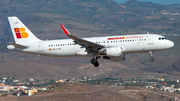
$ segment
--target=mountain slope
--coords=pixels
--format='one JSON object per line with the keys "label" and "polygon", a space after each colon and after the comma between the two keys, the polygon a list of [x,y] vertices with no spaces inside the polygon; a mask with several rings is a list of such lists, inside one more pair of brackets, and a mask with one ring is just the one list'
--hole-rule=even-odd
{"label": "mountain slope", "polygon": [[[106,76],[119,77],[126,73],[131,75],[132,77],[140,72],[148,71],[157,72],[167,72],[167,68],[173,64],[177,57],[177,53],[179,52],[179,37],[173,37],[172,34],[180,32],[179,25],[180,20],[179,15],[175,16],[171,15],[164,15],[159,13],[160,9],[155,6],[160,6],[152,3],[144,3],[138,2],[137,6],[139,9],[130,8],[136,4],[125,5],[121,5],[117,3],[112,0],[89,0],[91,1],[83,0],[40,0],[42,1],[34,0],[8,0],[0,2],[0,32],[0,44],[1,60],[4,60],[4,53],[6,45],[6,42],[13,42],[13,37],[7,19],[8,16],[16,16],[39,38],[44,40],[49,39],[57,39],[68,38],[63,33],[60,27],[60,24],[64,24],[69,31],[75,35],[79,37],[92,37],[108,35],[133,34],[148,31],[151,33],[166,33],[170,35],[166,37],[175,42],[175,46],[171,49],[166,51],[154,53],[153,54],[155,61],[152,63],[149,62],[149,57],[148,53],[144,54],[128,54],[125,62],[118,63],[114,62],[108,62],[100,59],[100,68],[93,68],[89,61],[91,58],[65,58],[54,58],[40,57],[43,58],[39,61],[36,61],[35,56],[28,55],[22,54],[15,52],[9,51],[10,56],[7,56],[13,60],[7,62],[3,61],[1,63],[1,69],[4,71],[0,71],[1,76],[5,75],[14,76],[14,74],[18,74],[18,78],[24,76],[29,77],[38,75],[42,77],[48,77],[53,78],[55,74],[53,73],[61,74],[58,76],[65,78],[77,77],[78,78],[84,75],[92,77],[98,77],[100,78]],[[173,12],[179,11],[179,5],[164,6],[167,7],[174,7],[178,8]],[[153,8],[157,11],[152,14],[150,12]],[[145,7],[151,10],[141,10]],[[21,57],[25,59],[24,61],[20,61]],[[174,20],[170,20],[170,18],[174,18]],[[22,72],[28,70],[24,74]],[[13,68],[14,65],[17,68]],[[12,70],[15,72],[10,71],[8,70]],[[41,64],[46,64],[45,66]]]}
{"label": "mountain slope", "polygon": [[51,88],[52,91],[49,90],[44,92],[38,92],[38,94],[35,94],[31,96],[25,97],[20,97],[9,95],[6,97],[2,97],[1,100],[6,101],[6,100],[11,101],[37,101],[41,100],[42,101],[46,100],[57,101],[61,100],[66,101],[85,101],[83,100],[90,101],[174,101],[174,98],[176,98],[180,97],[180,95],[177,93],[173,93],[157,90],[150,90],[140,87],[132,86],[134,87],[129,86],[125,86],[107,85],[91,85],[79,83],[75,82],[76,83],[63,84],[59,84],[53,85],[47,88]]}
{"label": "mountain slope", "polygon": [[[122,5],[117,3],[112,0],[92,0],[88,1],[80,0],[40,0],[42,1],[36,0],[8,0],[0,2],[0,17],[1,15],[0,22],[0,44],[1,46],[0,51],[3,53],[6,45],[5,43],[9,41],[13,41],[11,31],[7,19],[8,16],[16,16],[20,18],[38,37],[46,39],[61,38],[65,37],[58,34],[61,33],[59,25],[62,24],[66,25],[69,30],[74,32],[79,31],[80,35],[89,36],[84,34],[89,31],[91,35],[96,34],[96,36],[100,36],[106,34],[120,34],[141,33],[145,31],[149,31],[151,33],[170,33],[172,34],[180,32],[179,25],[180,20],[179,16],[163,15],[159,13],[162,9],[167,9],[171,8],[169,12],[179,12],[180,10],[179,5],[162,6],[157,4],[142,2],[134,2],[130,1]],[[154,14],[149,14],[154,10]],[[176,20],[170,20],[170,18],[174,18]],[[53,35],[49,35],[50,32]]]}

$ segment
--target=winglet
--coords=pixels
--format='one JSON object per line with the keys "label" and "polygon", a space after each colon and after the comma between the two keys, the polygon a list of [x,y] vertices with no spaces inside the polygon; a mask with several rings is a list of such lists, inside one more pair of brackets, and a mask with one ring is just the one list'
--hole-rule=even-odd
{"label": "winglet", "polygon": [[70,33],[61,23],[61,26],[63,30],[66,35],[70,35]]}

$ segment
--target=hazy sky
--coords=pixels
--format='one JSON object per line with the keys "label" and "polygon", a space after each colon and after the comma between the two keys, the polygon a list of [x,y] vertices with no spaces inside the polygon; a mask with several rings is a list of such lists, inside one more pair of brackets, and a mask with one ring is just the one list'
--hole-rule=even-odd
{"label": "hazy sky", "polygon": [[[176,4],[180,4],[180,0],[137,0],[140,1],[147,2],[151,2],[164,5]],[[130,1],[128,0],[113,0],[119,3],[125,3],[126,1]]]}

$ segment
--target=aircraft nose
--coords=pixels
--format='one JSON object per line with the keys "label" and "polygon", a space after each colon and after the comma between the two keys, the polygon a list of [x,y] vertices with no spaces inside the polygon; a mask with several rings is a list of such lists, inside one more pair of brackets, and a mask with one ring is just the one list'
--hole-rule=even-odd
{"label": "aircraft nose", "polygon": [[174,44],[171,40],[169,43],[170,48],[171,47],[175,46],[174,45]]}

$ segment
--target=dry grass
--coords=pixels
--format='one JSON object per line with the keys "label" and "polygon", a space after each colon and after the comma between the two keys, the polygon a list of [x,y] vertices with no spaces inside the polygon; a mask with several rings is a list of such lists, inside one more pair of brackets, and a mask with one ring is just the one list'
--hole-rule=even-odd
{"label": "dry grass", "polygon": [[[109,101],[142,101],[146,100],[151,101],[168,101],[174,99],[172,98],[180,97],[180,94],[178,93],[171,93],[163,91],[149,90],[144,88],[127,86],[118,86],[96,85],[92,85],[77,83],[73,83],[75,84],[66,84],[58,87],[54,87],[58,90],[55,90],[48,92],[41,93],[37,95],[34,95],[30,97],[20,97],[10,96],[2,98],[1,99],[0,97],[1,101],[5,101],[5,99],[9,101],[25,101],[23,100],[30,101],[40,101],[38,100],[45,101],[57,101],[61,100],[68,101]],[[60,92],[59,89],[62,89]]]}

